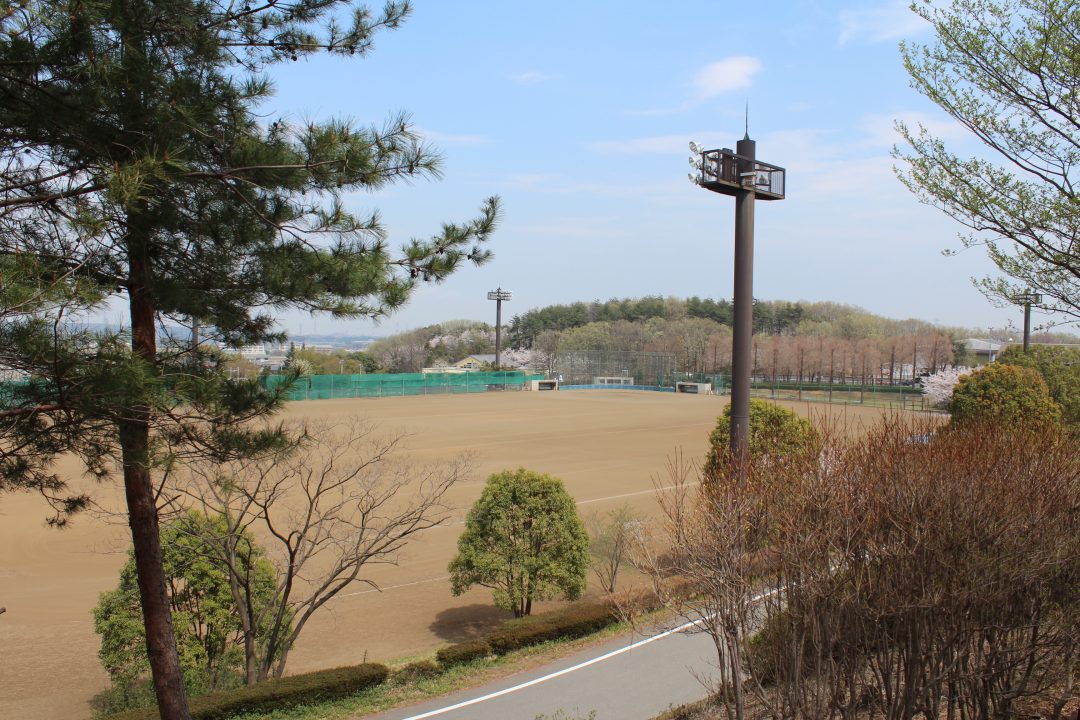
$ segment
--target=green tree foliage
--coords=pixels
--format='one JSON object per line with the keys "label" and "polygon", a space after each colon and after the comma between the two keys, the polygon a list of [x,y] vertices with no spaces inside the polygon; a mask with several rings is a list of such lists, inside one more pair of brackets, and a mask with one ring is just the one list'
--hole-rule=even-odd
{"label": "green tree foliage", "polygon": [[496,606],[513,612],[516,618],[530,614],[534,600],[543,600],[560,595],[569,601],[579,598],[584,590],[589,566],[589,539],[572,498],[566,491],[560,479],[522,468],[491,474],[481,495],[467,515],[464,530],[458,541],[458,553],[449,566],[453,593],[458,596],[474,585],[492,588]]}
{"label": "green tree foliage", "polygon": [[[750,405],[749,452],[753,461],[776,462],[813,450],[820,441],[819,435],[809,421],[786,408],[763,400],[751,398]],[[709,438],[710,445],[703,468],[703,475],[710,477],[721,470],[730,456],[730,433],[731,407],[730,402],[725,408]]]}
{"label": "green tree foliage", "polygon": [[952,402],[950,407],[953,423],[962,424],[974,421],[1002,423],[1022,427],[1036,427],[1048,423],[1058,423],[1061,419],[1061,408],[1051,397],[1046,383],[1038,371],[1032,368],[997,363],[993,363],[962,377],[954,389]]}
{"label": "green tree foliage", "polygon": [[[162,527],[163,559],[175,632],[186,685],[190,692],[207,692],[241,682],[244,676],[244,655],[242,629],[228,573],[217,561],[205,537],[227,532],[224,517],[211,518],[194,511],[189,511]],[[150,671],[141,613],[133,552],[122,569],[117,589],[103,593],[93,611],[95,631],[102,637],[99,657],[120,695],[135,695]],[[275,600],[276,574],[273,567],[245,530],[236,538],[246,551],[239,556],[254,589],[251,600],[257,604],[270,605]]]}
{"label": "green tree foliage", "polygon": [[1036,369],[1046,383],[1051,397],[1061,406],[1063,418],[1069,424],[1080,424],[1080,348],[1056,346],[1031,345],[1028,352],[1024,352],[1022,346],[1012,345],[999,355],[998,363],[1022,366]]}
{"label": "green tree foliage", "polygon": [[[94,292],[35,316],[33,333],[16,323],[0,325],[6,364],[32,379],[4,401],[0,454],[5,486],[42,486],[58,497],[64,488],[48,464],[62,452],[73,452],[100,478],[122,467],[148,644],[161,715],[170,720],[188,717],[168,610],[151,471],[159,463],[196,454],[224,458],[280,447],[285,440],[275,431],[243,431],[244,422],[275,409],[282,396],[251,381],[229,381],[204,351],[185,341],[158,349],[159,328],[197,321],[207,336],[231,347],[282,337],[274,328],[274,313],[289,309],[325,312],[337,317],[382,316],[405,303],[419,282],[443,280],[465,263],[482,263],[490,257],[483,244],[497,221],[497,199],[488,199],[476,220],[444,226],[429,240],[413,239],[394,252],[376,213],[354,215],[343,206],[346,193],[378,190],[393,182],[439,175],[440,159],[413,131],[404,115],[393,115],[383,126],[363,127],[345,119],[297,123],[266,116],[263,104],[274,90],[267,74],[275,65],[320,53],[344,56],[368,53],[379,30],[397,28],[410,10],[408,2],[389,2],[377,13],[351,0],[302,0],[249,4],[211,0],[125,0],[116,3],[27,0],[0,12],[0,257],[30,257],[28,287],[40,287],[63,277],[82,279]],[[127,309],[126,332],[88,341],[66,329],[65,318],[111,300]]]}
{"label": "green tree foliage", "polygon": [[985,246],[991,259],[1012,282],[994,277],[976,283],[989,298],[1008,305],[1023,289],[1034,288],[1045,296],[1042,308],[1080,319],[1080,255],[1076,251],[1080,221],[1080,200],[1075,187],[1076,152],[1080,144],[1080,96],[1076,91],[1080,6],[1070,0],[953,0],[942,7],[939,3],[914,3],[911,8],[932,24],[937,37],[933,46],[901,45],[901,51],[912,85],[981,141],[987,151],[965,159],[950,151],[944,141],[925,128],[897,124],[910,150],[897,150],[896,156],[909,165],[898,176],[923,203],[937,207],[971,231],[960,236],[964,247]]}

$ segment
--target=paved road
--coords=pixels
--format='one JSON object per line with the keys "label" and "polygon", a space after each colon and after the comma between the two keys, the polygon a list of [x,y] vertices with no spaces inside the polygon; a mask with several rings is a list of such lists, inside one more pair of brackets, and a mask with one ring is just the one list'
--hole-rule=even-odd
{"label": "paved road", "polygon": [[532,720],[542,713],[551,716],[561,710],[568,718],[585,717],[595,709],[597,720],[649,720],[672,706],[700,699],[707,693],[697,676],[713,677],[716,651],[708,634],[677,632],[634,647],[629,646],[644,639],[627,635],[537,669],[517,674],[481,687],[378,715],[370,720],[423,720],[427,718],[442,720]]}

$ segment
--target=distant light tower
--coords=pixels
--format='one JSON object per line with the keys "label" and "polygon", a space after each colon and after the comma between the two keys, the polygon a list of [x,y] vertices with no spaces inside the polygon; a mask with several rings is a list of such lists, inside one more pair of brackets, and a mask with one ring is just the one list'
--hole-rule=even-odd
{"label": "distant light tower", "polygon": [[501,338],[501,307],[503,301],[510,301],[512,298],[512,291],[505,291],[500,287],[495,291],[491,291],[487,293],[487,299],[496,301],[496,319],[495,366],[497,370],[500,366]]}
{"label": "distant light tower", "polygon": [[734,154],[729,148],[705,151],[692,141],[690,148],[694,154],[689,161],[699,172],[690,176],[692,181],[708,190],[736,197],[734,253],[734,330],[733,334],[730,444],[739,480],[745,480],[748,456],[749,434],[749,402],[752,366],[754,201],[756,197],[765,200],[782,200],[785,196],[786,171],[782,168],[756,160],[756,143],[750,139],[747,131],[743,139],[738,141]]}
{"label": "distant light tower", "polygon": [[1031,304],[1039,305],[1043,302],[1042,294],[1036,293],[1029,289],[1015,298],[1015,302],[1024,306],[1023,350],[1025,354],[1029,351],[1030,332],[1030,322]]}

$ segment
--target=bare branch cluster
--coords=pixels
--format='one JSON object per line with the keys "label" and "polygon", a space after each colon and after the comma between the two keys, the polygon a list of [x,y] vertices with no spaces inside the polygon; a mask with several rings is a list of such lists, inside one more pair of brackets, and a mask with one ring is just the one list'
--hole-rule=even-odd
{"label": "bare branch cluster", "polygon": [[[170,509],[195,508],[212,518],[223,517],[225,532],[202,538],[202,546],[213,549],[213,562],[227,570],[243,627],[248,683],[282,675],[292,646],[313,614],[354,582],[379,587],[365,573],[375,565],[396,564],[406,543],[420,532],[441,524],[448,517],[447,491],[471,471],[468,456],[426,464],[405,461],[399,457],[404,434],[380,432],[375,424],[355,416],[339,422],[318,421],[286,428],[303,437],[297,450],[259,459],[241,458],[222,463],[194,462],[188,471],[172,475],[165,489]],[[260,604],[246,553],[253,552],[248,537],[258,538],[278,573],[273,603]]]}
{"label": "bare branch cluster", "polygon": [[682,458],[673,460],[670,473],[677,489],[661,496],[666,527],[643,555],[654,576],[681,575],[699,594],[669,598],[668,602],[714,637],[720,671],[716,689],[729,717],[845,718],[947,717],[953,720],[1015,716],[1037,703],[1043,713],[1057,719],[1072,693],[1080,638],[1080,451],[1075,435],[1054,431],[1031,432],[995,426],[950,430],[923,444],[909,440],[931,428],[894,418],[853,441],[828,430],[824,452],[778,466],[753,468],[744,486],[718,478],[697,490],[695,469]]}

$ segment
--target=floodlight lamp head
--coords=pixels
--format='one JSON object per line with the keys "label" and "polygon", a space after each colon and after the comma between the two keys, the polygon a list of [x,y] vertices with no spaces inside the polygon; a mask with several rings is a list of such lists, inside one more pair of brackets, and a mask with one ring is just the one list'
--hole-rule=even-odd
{"label": "floodlight lamp head", "polygon": [[689,143],[689,148],[692,153],[699,154],[703,153],[704,149],[694,141],[692,139]]}

